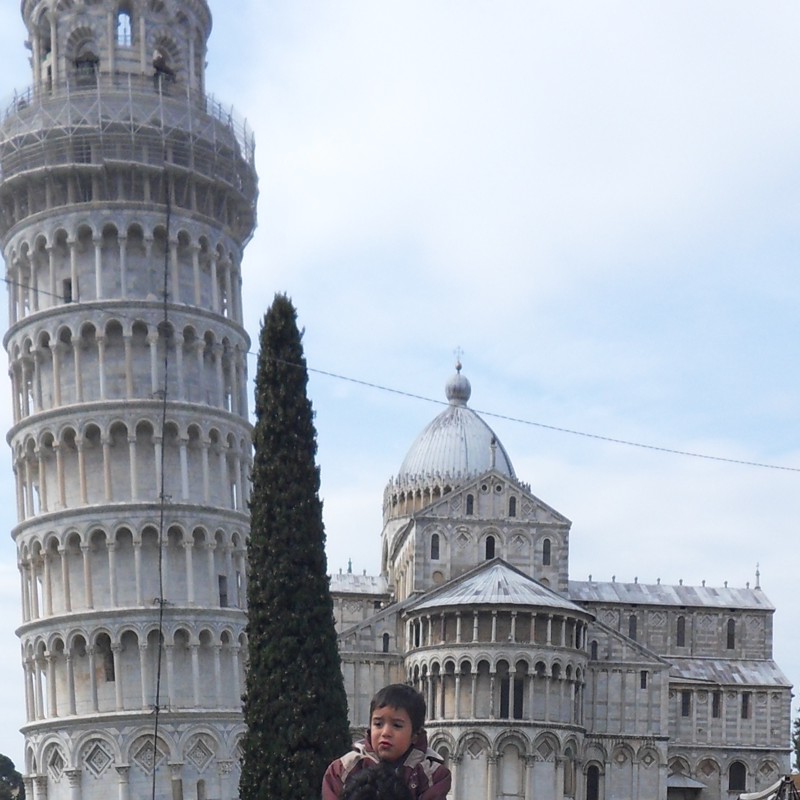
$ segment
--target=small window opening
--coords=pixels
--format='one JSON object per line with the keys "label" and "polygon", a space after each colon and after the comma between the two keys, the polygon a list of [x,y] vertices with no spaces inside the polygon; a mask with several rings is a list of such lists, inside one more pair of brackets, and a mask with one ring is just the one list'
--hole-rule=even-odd
{"label": "small window opening", "polygon": [[598,660],[598,641],[592,641],[590,647],[590,660]]}
{"label": "small window opening", "polygon": [[468,494],[466,497],[466,515],[473,515],[474,511],[474,498],[472,494]]}
{"label": "small window opening", "polygon": [[686,622],[684,616],[679,616],[677,620],[676,641],[676,647],[685,647],[685,640]]}
{"label": "small window opening", "polygon": [[439,534],[435,533],[431,536],[430,556],[432,560],[438,560],[440,557],[440,541]]}
{"label": "small window opening", "polygon": [[384,633],[382,637],[382,653],[388,653],[389,651],[390,641],[390,637],[389,633]]}
{"label": "small window opening", "polygon": [[637,626],[638,622],[637,618],[635,614],[630,614],[628,622],[628,634],[629,638],[635,641],[637,638]]}
{"label": "small window opening", "polygon": [[487,561],[495,557],[495,538],[492,536],[488,536],[486,540],[485,547],[485,557]]}
{"label": "small window opening", "polygon": [[515,497],[510,497],[508,504],[508,516],[514,518],[512,517],[516,517],[516,509],[517,505]]}
{"label": "small window opening", "polygon": [[712,718],[720,718],[721,714],[722,696],[722,691],[715,691],[712,695]]}
{"label": "small window opening", "polygon": [[550,539],[544,539],[542,546],[542,562],[543,566],[551,566],[551,543]]}
{"label": "small window opening", "polygon": [[220,607],[225,608],[229,606],[228,589],[228,580],[226,575],[218,575],[219,603]]}
{"label": "small window opening", "polygon": [[729,651],[735,649],[735,635],[736,629],[735,620],[731,618],[727,623],[727,639],[726,646]]}
{"label": "small window opening", "polygon": [[648,684],[648,674],[646,670],[642,670],[640,673],[640,689],[646,689]]}
{"label": "small window opening", "polygon": [[681,717],[689,717],[691,713],[691,692],[687,690],[681,691]]}
{"label": "small window opening", "polygon": [[117,17],[117,46],[131,47],[132,43],[132,20],[129,11],[120,11]]}
{"label": "small window opening", "polygon": [[751,692],[743,692],[741,699],[741,719],[750,719],[751,699]]}

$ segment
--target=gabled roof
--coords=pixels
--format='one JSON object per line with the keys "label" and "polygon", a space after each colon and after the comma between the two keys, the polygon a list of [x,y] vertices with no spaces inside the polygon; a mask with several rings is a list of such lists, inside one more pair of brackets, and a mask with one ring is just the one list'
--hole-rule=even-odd
{"label": "gabled roof", "polygon": [[[508,476],[496,469],[490,469],[485,472],[472,478],[419,511],[415,512],[415,517],[426,516],[441,516],[452,517],[451,506],[454,497],[471,493],[477,495],[480,486],[493,478],[504,483],[512,485],[522,496],[517,506],[517,517],[505,520],[510,524],[525,523],[535,517],[536,523],[560,523],[570,525],[570,520],[530,492],[530,486]],[[474,518],[480,519],[478,515]]]}
{"label": "gabled roof", "polygon": [[612,604],[673,606],[699,608],[757,609],[761,610],[774,611],[773,607],[760,588],[722,588],[675,585],[585,581],[569,581],[569,596],[577,602]]}
{"label": "gabled roof", "polygon": [[586,617],[592,615],[586,610],[511,566],[499,557],[480,565],[447,583],[429,592],[407,606],[407,610],[414,611],[429,608],[496,605],[505,607],[513,605],[566,611]]}

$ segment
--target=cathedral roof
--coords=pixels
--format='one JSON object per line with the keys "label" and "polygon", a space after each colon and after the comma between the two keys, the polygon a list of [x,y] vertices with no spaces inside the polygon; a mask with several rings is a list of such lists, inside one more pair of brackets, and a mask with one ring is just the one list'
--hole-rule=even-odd
{"label": "cathedral roof", "polygon": [[791,683],[773,660],[722,659],[708,658],[682,658],[669,656],[671,665],[670,676],[673,680],[700,681],[716,685],[775,686],[791,686]]}
{"label": "cathedral roof", "polygon": [[427,608],[456,606],[497,605],[507,606],[512,605],[556,609],[586,616],[589,612],[521,572],[497,557],[483,564],[425,595],[417,602],[411,604],[408,609],[416,611]]}
{"label": "cathedral roof", "polygon": [[474,477],[482,474],[493,468],[512,479],[516,477],[509,456],[493,431],[478,414],[466,405],[472,393],[470,382],[461,372],[461,364],[457,363],[456,372],[448,381],[445,388],[448,406],[424,428],[410,448],[400,468],[397,479],[401,483],[405,480],[435,475],[456,479]]}
{"label": "cathedral roof", "polygon": [[569,596],[578,603],[608,603],[632,605],[656,605],[694,607],[702,607],[775,610],[761,589],[673,585],[612,582],[580,581],[569,581]]}

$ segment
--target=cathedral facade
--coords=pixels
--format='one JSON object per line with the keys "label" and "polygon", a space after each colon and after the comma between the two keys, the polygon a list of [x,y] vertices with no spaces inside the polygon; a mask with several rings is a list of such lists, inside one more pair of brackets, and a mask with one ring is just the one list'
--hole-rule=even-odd
{"label": "cathedral facade", "polygon": [[428,709],[427,731],[432,747],[445,757],[453,773],[453,800],[529,800],[533,798],[589,800],[722,800],[771,785],[788,768],[791,686],[772,658],[772,607],[760,588],[718,588],[569,580],[569,521],[531,492],[516,476],[508,453],[486,423],[466,405],[472,389],[459,368],[445,388],[449,404],[420,434],[384,493],[381,576],[337,574],[331,579],[353,732],[367,728],[370,695],[387,682],[407,681],[424,693]]}

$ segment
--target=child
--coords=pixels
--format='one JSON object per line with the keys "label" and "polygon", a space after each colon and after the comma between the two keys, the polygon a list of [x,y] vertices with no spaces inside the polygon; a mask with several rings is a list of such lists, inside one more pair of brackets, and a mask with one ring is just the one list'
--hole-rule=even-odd
{"label": "child", "polygon": [[413,795],[411,790],[399,774],[386,762],[382,762],[373,768],[363,770],[348,780],[342,791],[341,800],[413,800]]}
{"label": "child", "polygon": [[403,684],[392,684],[381,689],[373,698],[370,705],[370,723],[365,740],[356,743],[353,750],[330,764],[323,779],[322,800],[335,800],[341,797],[344,785],[353,775],[382,763],[394,769],[403,779],[410,789],[415,800],[444,800],[451,786],[451,775],[438,754],[427,747],[427,739],[423,728],[426,710],[424,698],[410,686]]}

